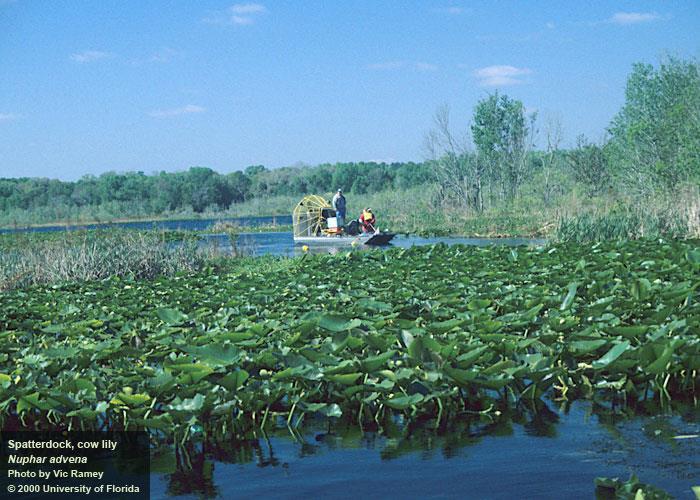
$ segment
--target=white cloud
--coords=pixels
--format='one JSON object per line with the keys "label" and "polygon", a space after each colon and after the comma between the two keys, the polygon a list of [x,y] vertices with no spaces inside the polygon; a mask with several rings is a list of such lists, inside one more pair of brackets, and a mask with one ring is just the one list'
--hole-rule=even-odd
{"label": "white cloud", "polygon": [[254,21],[253,17],[249,17],[243,16],[232,15],[229,21],[233,24],[244,25],[252,24],[255,22]]}
{"label": "white cloud", "polygon": [[549,29],[554,29],[556,26],[554,22],[547,22],[545,26]]}
{"label": "white cloud", "polygon": [[448,6],[450,7],[439,8],[435,9],[435,12],[451,15],[455,16],[470,12],[470,10],[462,7],[454,6]]}
{"label": "white cloud", "polygon": [[155,110],[149,113],[150,117],[161,118],[172,117],[181,115],[186,114],[201,113],[205,111],[205,108],[195,105],[189,104],[183,107],[167,109],[163,110]]}
{"label": "white cloud", "polygon": [[620,25],[628,25],[648,22],[660,19],[659,15],[655,13],[622,12],[617,12],[607,20],[607,22]]}
{"label": "white cloud", "polygon": [[433,64],[422,62],[416,62],[414,66],[417,71],[436,71],[438,68],[438,66]]}
{"label": "white cloud", "polygon": [[235,4],[223,11],[215,12],[211,15],[203,19],[203,22],[210,24],[231,25],[249,25],[254,23],[257,19],[259,15],[269,12],[264,5],[255,3],[248,3],[246,4]]}
{"label": "white cloud", "polygon": [[525,82],[520,77],[533,73],[529,68],[519,68],[507,65],[495,65],[478,69],[473,73],[478,78],[480,86],[507,86],[520,84]]}
{"label": "white cloud", "polygon": [[92,62],[107,58],[111,56],[111,54],[106,52],[94,50],[88,50],[83,52],[75,53],[71,54],[70,59],[76,62],[81,63],[85,63]]}
{"label": "white cloud", "polygon": [[13,113],[0,113],[0,122],[5,121],[10,121],[15,120],[20,118],[20,115]]}
{"label": "white cloud", "polygon": [[152,54],[148,60],[149,62],[166,63],[171,61],[175,57],[179,56],[180,52],[166,47]]}
{"label": "white cloud", "polygon": [[438,66],[430,63],[418,61],[414,62],[398,60],[388,61],[379,63],[369,64],[366,68],[373,70],[388,70],[411,69],[421,72],[435,71],[439,69]]}
{"label": "white cloud", "polygon": [[250,3],[248,4],[236,4],[230,7],[229,11],[235,14],[245,14],[247,15],[252,14],[263,13],[268,10],[261,4]]}
{"label": "white cloud", "polygon": [[127,62],[133,66],[138,66],[146,64],[166,64],[183,55],[183,51],[179,51],[166,47],[150,54],[152,55],[146,57],[134,58]]}

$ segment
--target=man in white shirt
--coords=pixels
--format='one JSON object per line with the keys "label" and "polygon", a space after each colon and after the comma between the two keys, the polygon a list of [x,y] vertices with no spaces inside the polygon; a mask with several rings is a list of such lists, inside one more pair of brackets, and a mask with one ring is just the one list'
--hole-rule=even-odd
{"label": "man in white shirt", "polygon": [[342,193],[342,189],[338,189],[332,200],[332,205],[336,213],[337,225],[338,228],[342,228],[345,224],[346,206],[346,200]]}

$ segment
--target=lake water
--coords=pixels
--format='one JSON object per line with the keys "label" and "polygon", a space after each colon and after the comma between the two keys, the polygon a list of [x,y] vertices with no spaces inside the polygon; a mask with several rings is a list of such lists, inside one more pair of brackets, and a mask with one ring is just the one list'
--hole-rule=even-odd
{"label": "lake water", "polygon": [[[27,232],[52,232],[70,230],[88,230],[114,228],[145,230],[151,229],[204,231],[209,229],[218,222],[222,221],[235,223],[242,228],[276,224],[281,225],[292,225],[292,216],[278,216],[208,219],[129,222],[124,223],[34,227],[30,228],[0,229],[0,233]],[[302,253],[302,244],[294,244],[292,232],[242,232],[236,242],[236,246],[246,254],[256,256],[265,255],[294,256]],[[545,239],[510,238],[424,237],[397,235],[386,248],[397,247],[409,247],[415,245],[425,245],[437,243],[474,245],[478,246],[497,245],[540,245],[546,243]],[[214,245],[227,254],[234,250],[228,234],[202,234],[202,240],[205,244]],[[321,245],[310,245],[310,253],[335,253],[342,250],[350,250],[350,245],[333,246],[325,243]]]}
{"label": "lake water", "polygon": [[33,227],[21,227],[9,229],[0,229],[0,233],[23,232],[51,232],[69,230],[88,230],[114,228],[137,229],[143,230],[154,229],[177,230],[206,230],[212,227],[215,223],[220,221],[233,223],[243,226],[253,227],[272,224],[291,225],[292,221],[291,215],[278,216],[250,217],[205,219],[190,219],[155,221],[126,222],[116,223],[85,224]]}
{"label": "lake water", "polygon": [[[292,232],[269,232],[265,233],[241,233],[236,242],[237,248],[249,255],[268,255],[293,256],[303,253],[302,244],[294,242]],[[441,237],[425,237],[397,235],[390,244],[381,248],[399,247],[403,248],[418,245],[426,245],[438,243],[474,245],[478,246],[499,245],[541,245],[547,242],[543,239],[513,238],[499,238],[495,239],[483,238]],[[225,252],[232,252],[232,245],[228,235],[224,234],[203,235],[203,241],[208,244],[215,245]],[[352,249],[348,244],[335,246],[325,243],[321,245],[309,244],[309,252],[314,253],[335,253]],[[364,245],[354,248],[373,248]]]}
{"label": "lake water", "polygon": [[[677,498],[694,498],[691,487],[700,484],[700,416],[697,409],[682,416],[639,417],[628,420],[612,415],[595,415],[591,402],[575,402],[567,412],[543,403],[537,411],[521,411],[493,425],[458,424],[443,436],[427,430],[392,429],[386,434],[363,432],[355,425],[330,432],[324,424],[311,425],[293,440],[288,431],[271,436],[209,448],[190,455],[192,469],[166,473],[152,472],[151,498],[183,497],[260,498],[556,498],[593,498],[595,493],[594,478],[619,476],[625,482],[633,472],[641,481],[666,490]],[[161,458],[154,460],[154,465],[164,462]]]}

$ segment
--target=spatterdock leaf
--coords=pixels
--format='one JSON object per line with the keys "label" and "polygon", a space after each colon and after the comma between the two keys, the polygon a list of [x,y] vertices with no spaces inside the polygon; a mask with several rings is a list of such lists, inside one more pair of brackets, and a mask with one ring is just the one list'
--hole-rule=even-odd
{"label": "spatterdock leaf", "polygon": [[568,285],[568,292],[563,301],[559,309],[563,311],[570,308],[576,296],[577,291],[578,287],[578,283],[573,282]]}
{"label": "spatterdock leaf", "polygon": [[361,364],[362,370],[368,373],[370,373],[383,367],[390,358],[397,352],[392,350],[385,353],[379,355],[366,358]]}
{"label": "spatterdock leaf", "polygon": [[408,396],[404,396],[394,397],[386,400],[385,404],[390,407],[397,410],[403,410],[409,407],[416,405],[420,403],[424,400],[424,396],[421,394],[415,394]]}
{"label": "spatterdock leaf", "polygon": [[318,323],[320,327],[333,332],[340,332],[358,327],[361,323],[359,319],[354,319],[350,320],[344,317],[329,314],[325,314],[320,317]]}
{"label": "spatterdock leaf", "polygon": [[205,398],[202,394],[198,393],[192,398],[185,399],[178,402],[174,402],[168,406],[169,409],[177,411],[192,412],[200,410],[203,406]]}
{"label": "spatterdock leaf", "polygon": [[328,417],[335,417],[337,418],[342,416],[342,411],[338,404],[334,403],[326,405],[318,410],[320,413]]}
{"label": "spatterdock leaf", "polygon": [[249,377],[248,371],[242,370],[236,370],[228,374],[219,381],[219,384],[231,391],[235,391],[241,387],[246,381]]}
{"label": "spatterdock leaf", "polygon": [[181,312],[175,309],[169,308],[158,308],[157,313],[158,317],[165,323],[172,326],[179,325],[183,323],[187,320],[187,316]]}
{"label": "spatterdock leaf", "polygon": [[671,360],[674,351],[678,344],[682,344],[682,341],[678,343],[674,341],[667,345],[664,349],[660,356],[653,362],[646,367],[646,372],[656,375],[663,373],[666,369],[666,367]]}
{"label": "spatterdock leaf", "polygon": [[623,341],[610,349],[607,353],[597,360],[592,363],[593,368],[598,369],[602,369],[608,366],[612,363],[618,358],[626,351],[630,348],[630,341]]}
{"label": "spatterdock leaf", "polygon": [[222,365],[227,366],[235,363],[240,359],[241,355],[240,351],[235,347],[228,345],[209,344],[205,346],[187,347],[182,348],[183,351],[193,355],[202,362],[213,365]]}
{"label": "spatterdock leaf", "polygon": [[350,374],[327,375],[324,377],[329,381],[343,385],[353,385],[362,375],[362,373],[348,373]]}

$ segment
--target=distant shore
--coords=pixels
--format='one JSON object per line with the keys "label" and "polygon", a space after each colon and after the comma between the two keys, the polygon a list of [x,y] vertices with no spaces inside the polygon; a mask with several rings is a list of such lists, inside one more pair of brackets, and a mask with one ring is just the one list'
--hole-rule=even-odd
{"label": "distant shore", "polygon": [[8,230],[33,229],[51,227],[62,227],[117,224],[158,222],[179,221],[219,220],[228,220],[252,218],[279,217],[284,217],[284,215],[255,215],[237,216],[225,214],[208,213],[200,216],[185,215],[179,216],[175,215],[171,216],[130,217],[116,218],[107,220],[91,219],[76,221],[74,220],[70,221],[62,220],[62,221],[11,225],[0,225],[0,230]]}

